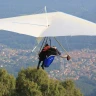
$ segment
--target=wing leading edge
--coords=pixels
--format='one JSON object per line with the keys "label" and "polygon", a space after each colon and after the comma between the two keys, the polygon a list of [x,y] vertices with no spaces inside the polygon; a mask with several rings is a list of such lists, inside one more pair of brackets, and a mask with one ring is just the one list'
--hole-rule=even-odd
{"label": "wing leading edge", "polygon": [[[21,34],[23,34],[36,37],[46,37],[51,36],[49,37],[56,36],[70,36],[87,35],[92,36],[96,35],[96,24],[91,22],[74,16],[67,14],[66,14],[62,12],[53,12],[51,13],[47,13],[47,15],[48,21],[46,21],[46,15],[45,13],[41,14],[29,15],[14,17],[8,18],[0,19],[0,30],[5,30],[15,32]],[[48,26],[47,25],[48,22]]]}

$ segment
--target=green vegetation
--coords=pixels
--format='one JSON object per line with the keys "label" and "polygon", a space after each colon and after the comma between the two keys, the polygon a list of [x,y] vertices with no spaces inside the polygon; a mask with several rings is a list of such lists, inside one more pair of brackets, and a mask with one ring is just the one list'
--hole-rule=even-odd
{"label": "green vegetation", "polygon": [[0,69],[0,96],[9,96],[13,94],[14,94],[15,86],[15,79],[12,75],[8,74],[6,70],[2,69]]}
{"label": "green vegetation", "polygon": [[15,79],[12,75],[8,74],[6,70],[4,69],[0,69],[0,96],[83,96],[79,90],[79,89],[76,88],[72,80],[70,80],[60,81],[49,78],[47,73],[43,70],[42,69],[38,70],[35,68],[26,68],[28,69],[23,69],[19,72],[17,77],[15,81]]}

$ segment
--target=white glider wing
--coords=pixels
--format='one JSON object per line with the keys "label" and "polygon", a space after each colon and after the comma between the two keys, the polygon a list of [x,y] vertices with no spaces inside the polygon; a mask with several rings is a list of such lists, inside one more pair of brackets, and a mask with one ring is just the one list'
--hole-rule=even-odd
{"label": "white glider wing", "polygon": [[74,16],[67,14],[66,14],[62,12],[50,12],[52,13],[47,13],[46,15],[46,13],[30,15],[21,16],[8,18],[0,19],[0,30],[5,30],[15,32],[21,34],[23,34],[36,37],[45,37],[52,36],[50,37],[55,36],[70,36],[87,35],[92,36],[96,35],[96,24],[91,22]]}

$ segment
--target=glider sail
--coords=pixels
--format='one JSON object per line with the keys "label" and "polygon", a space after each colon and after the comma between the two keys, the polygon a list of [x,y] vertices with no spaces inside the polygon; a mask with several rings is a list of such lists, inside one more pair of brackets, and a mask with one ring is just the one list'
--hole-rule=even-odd
{"label": "glider sail", "polygon": [[40,43],[43,38],[44,37],[38,37],[36,38],[38,45]]}
{"label": "glider sail", "polygon": [[[67,14],[66,14],[62,12],[50,12],[52,13],[47,13],[47,15],[48,21],[46,21],[46,15],[45,13],[32,15],[28,15],[15,17],[0,19],[0,30],[5,30],[15,32],[21,34],[23,34],[36,37],[45,37],[62,36],[73,36],[84,35],[88,35],[92,36],[96,35],[96,24],[91,22],[74,16]],[[48,26],[46,26],[46,23],[48,22]]]}

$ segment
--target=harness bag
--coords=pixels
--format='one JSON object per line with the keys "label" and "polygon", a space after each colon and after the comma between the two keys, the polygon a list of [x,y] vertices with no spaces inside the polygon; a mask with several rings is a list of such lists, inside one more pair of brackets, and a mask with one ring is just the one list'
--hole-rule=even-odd
{"label": "harness bag", "polygon": [[44,67],[49,67],[53,61],[55,57],[56,56],[52,55],[48,57],[44,60]]}

